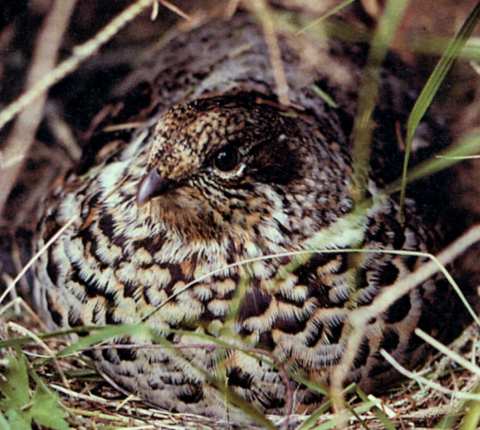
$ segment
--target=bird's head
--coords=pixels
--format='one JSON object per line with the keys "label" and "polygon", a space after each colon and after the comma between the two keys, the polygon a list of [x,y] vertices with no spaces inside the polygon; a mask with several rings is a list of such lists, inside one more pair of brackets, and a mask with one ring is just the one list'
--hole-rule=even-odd
{"label": "bird's head", "polygon": [[293,109],[282,109],[272,101],[252,94],[236,94],[231,96],[212,97],[177,106],[165,113],[159,122],[151,128],[148,139],[148,160],[146,172],[138,184],[136,199],[140,211],[147,207],[153,219],[158,219],[195,239],[218,237],[223,232],[239,235],[248,241],[253,233],[263,235],[277,242],[285,232],[302,229],[302,225],[313,229],[319,222],[320,208],[338,211],[345,182],[345,160],[337,142],[329,142],[319,129],[311,124],[311,118]]}

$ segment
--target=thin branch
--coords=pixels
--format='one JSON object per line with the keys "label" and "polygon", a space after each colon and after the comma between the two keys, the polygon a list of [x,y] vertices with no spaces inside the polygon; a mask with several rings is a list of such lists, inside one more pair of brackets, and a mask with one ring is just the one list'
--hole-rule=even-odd
{"label": "thin branch", "polygon": [[[31,66],[27,76],[26,83],[27,95],[41,81],[43,76],[48,76],[55,65],[61,43],[76,2],[75,0],[56,0],[45,20],[36,41]],[[9,194],[21,170],[23,163],[20,163],[27,155],[34,141],[36,131],[42,119],[46,97],[46,92],[41,92],[30,106],[21,113],[16,122],[7,141],[3,156],[7,161],[8,169],[2,171],[2,186],[0,190],[0,215]],[[4,124],[1,119],[6,116],[9,111],[8,106],[0,115],[0,129]],[[11,160],[19,160],[13,164]],[[2,168],[6,167],[4,162]]]}
{"label": "thin branch", "polygon": [[191,21],[192,19],[190,15],[189,15],[177,6],[166,0],[159,0],[159,1],[163,6],[181,17],[187,21]]}
{"label": "thin branch", "polygon": [[[0,130],[16,115],[52,86],[71,73],[84,61],[91,56],[102,46],[118,33],[123,27],[135,18],[144,10],[151,5],[153,0],[139,0],[127,8],[117,16],[91,39],[85,43],[74,48],[72,56],[62,62],[50,73],[42,79],[38,80],[33,87],[23,94],[15,101],[6,107],[0,114]],[[65,0],[57,0],[61,3]]]}

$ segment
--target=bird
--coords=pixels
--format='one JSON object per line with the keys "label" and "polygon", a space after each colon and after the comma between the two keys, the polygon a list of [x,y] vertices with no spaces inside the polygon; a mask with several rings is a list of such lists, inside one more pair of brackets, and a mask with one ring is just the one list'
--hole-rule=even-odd
{"label": "bird", "polygon": [[[34,264],[32,296],[36,310],[52,329],[120,325],[148,328],[119,334],[102,347],[89,350],[100,372],[121,390],[138,395],[148,403],[170,411],[220,417],[225,415],[225,393],[229,392],[231,415],[240,421],[245,403],[266,414],[284,414],[290,391],[295,395],[295,412],[312,412],[323,397],[293,376],[300,374],[314,382],[328,383],[330,370],[341,362],[349,332],[346,322],[351,310],[371,304],[379,293],[418,268],[425,258],[388,254],[392,250],[436,252],[445,244],[440,227],[413,191],[402,212],[397,197],[381,194],[382,187],[400,174],[404,151],[395,136],[397,123],[404,124],[417,94],[413,76],[398,58],[389,54],[382,67],[379,102],[376,110],[371,166],[366,193],[373,203],[355,218],[355,161],[352,157],[352,132],[357,106],[358,87],[369,49],[364,45],[332,41],[318,43],[315,61],[305,62],[284,34],[278,40],[288,91],[289,104],[279,101],[276,80],[262,28],[249,13],[238,11],[230,20],[218,19],[185,32],[179,32],[147,56],[116,89],[108,106],[93,120],[80,164],[53,185],[37,227],[35,249],[42,249],[60,229],[69,224]],[[369,392],[385,387],[396,372],[378,353],[383,348],[404,366],[414,366],[425,354],[426,346],[413,334],[417,326],[438,337],[447,330],[449,290],[439,277],[433,277],[394,302],[388,310],[370,320],[347,377]],[[418,159],[429,142],[445,140],[445,127],[431,118],[422,122],[418,139]],[[322,243],[323,252],[313,250],[324,231],[333,231]],[[319,89],[333,97],[335,104],[318,95]],[[297,255],[310,250],[308,257],[295,264]],[[353,254],[345,251],[353,248],[371,251]]]}

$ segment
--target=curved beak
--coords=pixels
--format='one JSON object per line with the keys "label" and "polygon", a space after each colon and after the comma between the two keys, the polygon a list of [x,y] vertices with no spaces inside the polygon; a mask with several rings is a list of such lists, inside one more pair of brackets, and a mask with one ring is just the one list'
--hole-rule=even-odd
{"label": "curved beak", "polygon": [[152,169],[141,181],[138,188],[136,198],[137,203],[139,206],[143,205],[149,201],[153,198],[158,196],[164,193],[168,190],[173,188],[175,183],[168,179],[161,177],[158,173],[156,169]]}

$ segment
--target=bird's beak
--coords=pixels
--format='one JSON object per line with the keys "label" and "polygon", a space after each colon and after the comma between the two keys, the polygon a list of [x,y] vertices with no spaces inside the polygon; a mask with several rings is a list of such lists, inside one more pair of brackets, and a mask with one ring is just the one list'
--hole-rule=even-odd
{"label": "bird's beak", "polygon": [[138,188],[136,198],[137,203],[139,206],[143,205],[149,201],[153,198],[158,196],[170,189],[174,187],[174,181],[161,177],[158,173],[156,169],[152,169],[141,181]]}

